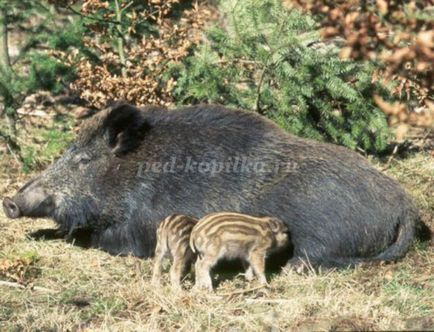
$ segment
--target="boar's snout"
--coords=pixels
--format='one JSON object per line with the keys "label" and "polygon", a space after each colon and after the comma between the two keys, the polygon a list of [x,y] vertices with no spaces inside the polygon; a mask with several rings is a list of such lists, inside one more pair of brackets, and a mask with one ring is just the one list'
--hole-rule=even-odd
{"label": "boar's snout", "polygon": [[5,215],[9,218],[13,219],[18,218],[21,216],[21,212],[17,204],[11,199],[7,197],[3,199],[3,208]]}
{"label": "boar's snout", "polygon": [[54,202],[52,196],[48,194],[44,188],[37,181],[33,180],[27,183],[19,190],[15,196],[11,198],[7,197],[3,199],[3,208],[7,217],[13,219],[26,216],[29,217],[50,217],[54,210]]}

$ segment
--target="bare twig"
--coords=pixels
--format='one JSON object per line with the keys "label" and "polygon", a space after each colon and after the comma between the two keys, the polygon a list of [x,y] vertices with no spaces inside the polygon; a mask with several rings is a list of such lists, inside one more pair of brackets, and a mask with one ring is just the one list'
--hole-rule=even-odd
{"label": "bare twig", "polygon": [[18,144],[13,140],[11,136],[5,133],[3,133],[0,129],[0,138],[3,138],[5,142],[9,152],[14,158],[19,165],[22,165],[23,161],[20,151],[20,148]]}
{"label": "bare twig", "polygon": [[[256,108],[256,112],[261,113],[260,110],[260,101],[261,91],[262,85],[265,77],[266,71],[267,73],[268,68],[267,64],[266,64],[261,74],[259,82],[257,88]],[[268,63],[268,60],[267,61]]]}
{"label": "bare twig", "polygon": [[17,164],[22,165],[22,161],[20,156],[19,158],[18,156],[13,150],[10,144],[8,143],[10,142],[6,142],[6,145],[10,154],[12,155],[17,163]]}
{"label": "bare twig", "polygon": [[5,281],[0,280],[0,286],[4,286],[14,288],[24,289],[27,288],[23,285],[15,282],[11,282]]}
{"label": "bare twig", "polygon": [[243,290],[236,291],[228,293],[219,294],[219,295],[224,296],[231,296],[236,295],[243,294],[258,290],[266,287],[265,285],[261,285],[259,286]]}
{"label": "bare twig", "polygon": [[296,300],[292,299],[253,299],[247,298],[249,299],[245,299],[246,304],[252,304],[256,303],[265,304],[283,304],[292,303]]}
{"label": "bare twig", "polygon": [[385,166],[382,170],[383,172],[384,170],[389,168],[392,161],[396,155],[398,151],[399,146],[400,145],[396,144],[393,149],[392,153],[388,159],[388,160]]}
{"label": "bare twig", "polygon": [[123,12],[135,2],[133,1],[132,1],[127,4],[127,5],[120,9],[121,14]]}
{"label": "bare twig", "polygon": [[249,64],[257,65],[257,62],[252,60],[240,59],[231,59],[229,60],[225,59],[221,59],[219,60],[214,62],[214,64],[224,64],[238,62],[236,63]]}
{"label": "bare twig", "polygon": [[90,15],[85,15],[80,12],[76,10],[71,6],[67,6],[66,8],[74,14],[82,17],[83,18],[89,19],[100,22],[104,23],[119,24],[121,23],[118,21],[109,20],[105,19],[101,19]]}
{"label": "bare twig", "polygon": [[0,286],[22,289],[29,289],[37,291],[50,292],[55,292],[52,290],[47,288],[36,286],[27,287],[21,284],[14,282],[4,281],[0,280]]}

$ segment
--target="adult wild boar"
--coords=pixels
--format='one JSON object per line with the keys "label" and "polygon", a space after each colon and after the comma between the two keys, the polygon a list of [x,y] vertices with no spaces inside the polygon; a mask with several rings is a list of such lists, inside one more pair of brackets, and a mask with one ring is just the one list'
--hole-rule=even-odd
{"label": "adult wild boar", "polygon": [[9,218],[30,217],[52,217],[65,234],[71,234],[75,229],[84,228],[90,231],[92,245],[114,254],[132,254],[146,258],[154,253],[156,224],[170,214],[177,213],[200,217],[212,212],[233,211],[260,216],[274,216],[285,222],[290,230],[293,252],[290,265],[307,258],[315,266],[349,266],[360,262],[381,260],[390,261],[398,259],[406,253],[414,238],[417,213],[410,199],[396,182],[375,170],[359,155],[342,147],[295,137],[286,133],[271,122],[256,114],[207,105],[188,107],[170,111],[153,107],[139,109],[126,103],[119,103],[100,112],[83,124],[75,142],[58,160],[39,176],[25,184],[13,198],[5,198],[3,202],[4,211]]}

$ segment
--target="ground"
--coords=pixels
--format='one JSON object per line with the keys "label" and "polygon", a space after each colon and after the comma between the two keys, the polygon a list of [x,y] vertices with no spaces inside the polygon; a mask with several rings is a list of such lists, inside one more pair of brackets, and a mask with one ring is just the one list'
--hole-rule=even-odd
{"label": "ground", "polygon": [[[241,276],[221,281],[213,294],[190,292],[191,280],[187,277],[185,293],[174,294],[168,287],[157,289],[150,286],[152,259],[144,260],[132,257],[115,257],[95,249],[84,249],[61,240],[34,240],[27,235],[33,231],[55,227],[50,220],[9,220],[0,212],[0,330],[83,330],[202,331],[315,330],[434,330],[434,242],[416,243],[405,258],[395,264],[359,267],[355,269],[318,273],[313,271],[303,275],[287,270],[269,275],[270,288],[260,288],[254,283],[248,284]],[[375,167],[397,179],[414,198],[426,223],[434,230],[434,152],[430,148],[380,161],[370,158]],[[3,156],[0,165],[0,197],[13,193],[31,174],[23,175],[17,167],[13,167],[14,161]]]}

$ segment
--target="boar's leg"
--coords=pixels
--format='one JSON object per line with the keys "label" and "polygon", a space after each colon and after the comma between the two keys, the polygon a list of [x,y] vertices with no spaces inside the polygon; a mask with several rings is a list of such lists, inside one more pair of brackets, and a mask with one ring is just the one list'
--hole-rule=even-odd
{"label": "boar's leg", "polygon": [[308,266],[301,258],[297,257],[294,257],[288,261],[286,267],[294,271],[298,274],[302,274],[308,270]]}
{"label": "boar's leg", "polygon": [[70,243],[83,248],[90,248],[92,239],[92,231],[89,229],[75,229],[72,233],[68,231],[61,227],[62,228],[50,229],[42,229],[32,232],[26,234],[27,237],[37,241],[48,240],[54,240],[63,239]]}
{"label": "boar's leg", "polygon": [[61,228],[51,228],[49,229],[40,229],[33,232],[28,233],[27,236],[28,237],[32,239],[37,241],[44,240],[51,240],[64,239],[68,234],[69,233]]}
{"label": "boar's leg", "polygon": [[265,274],[265,258],[266,252],[262,250],[253,250],[249,256],[248,260],[250,264],[250,266],[262,285],[268,285]]}

